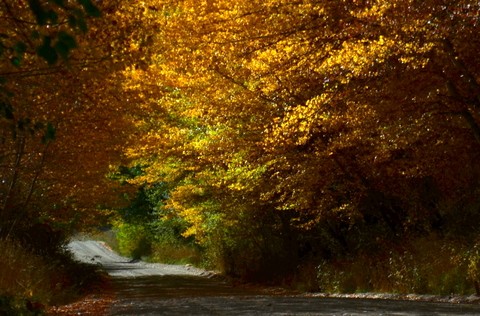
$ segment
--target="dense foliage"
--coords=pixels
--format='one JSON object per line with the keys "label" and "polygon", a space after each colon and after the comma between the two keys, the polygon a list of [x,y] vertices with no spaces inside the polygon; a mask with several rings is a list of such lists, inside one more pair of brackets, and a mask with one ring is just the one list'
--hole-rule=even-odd
{"label": "dense foliage", "polygon": [[[89,32],[80,37],[74,36],[83,23],[61,23],[46,10],[43,20],[20,5],[7,5],[21,22],[26,14],[46,26],[33,46],[1,43],[12,52],[1,66],[2,87],[5,122],[4,135],[10,135],[14,121],[15,136],[4,136],[2,160],[6,167],[2,190],[6,198],[0,214],[14,224],[21,211],[57,224],[98,224],[99,209],[116,206],[115,194],[126,190],[116,223],[127,252],[152,253],[151,245],[169,243],[179,247],[192,247],[192,239],[204,251],[206,262],[230,274],[253,280],[303,282],[307,288],[342,291],[379,290],[457,292],[470,292],[479,276],[479,212],[480,66],[477,58],[480,4],[471,0],[303,0],[299,1],[149,0],[141,1],[99,1],[102,18],[89,21]],[[73,15],[58,9],[56,2],[80,5],[86,16],[99,14],[81,1],[54,1],[50,3],[69,22]],[[15,57],[22,52],[21,68],[17,69]],[[31,23],[22,25],[29,35]],[[117,181],[106,182],[106,173]]]}
{"label": "dense foliage", "polygon": [[[184,235],[194,237],[226,272],[256,279],[292,274],[301,265],[347,261],[361,257],[387,258],[409,252],[418,238],[434,234],[442,241],[452,240],[462,252],[476,244],[478,212],[478,163],[480,132],[478,124],[479,66],[476,56],[479,4],[473,1],[239,1],[224,1],[152,1],[145,5],[145,19],[157,19],[161,26],[151,39],[147,64],[126,70],[127,83],[143,97],[143,115],[137,117],[141,137],[126,152],[136,163],[145,166],[144,173],[131,181],[143,185],[167,183],[172,187],[165,207],[190,224]],[[275,269],[275,262],[282,262],[281,268]]]}
{"label": "dense foliage", "polygon": [[102,18],[93,19],[101,14],[90,0],[72,1],[4,1],[0,4],[1,26],[0,103],[1,107],[0,126],[0,159],[2,178],[0,185],[0,231],[2,235],[29,229],[29,225],[36,224],[52,226],[46,229],[73,230],[88,224],[98,223],[99,213],[95,209],[112,203],[117,197],[106,177],[110,164],[119,164],[120,153],[131,125],[121,114],[125,112],[128,104],[116,94],[122,84],[114,75],[123,69],[123,64],[114,57],[123,52],[114,45],[127,37],[123,34],[111,38],[111,20],[115,19],[116,3],[104,3]]}
{"label": "dense foliage", "polygon": [[[39,315],[47,304],[62,303],[77,296],[79,290],[96,277],[96,268],[81,266],[65,255],[61,247],[71,233],[88,225],[97,225],[106,216],[99,210],[113,204],[118,195],[105,176],[111,163],[119,164],[121,149],[130,124],[119,114],[126,104],[115,94],[122,82],[112,80],[116,71],[123,68],[111,51],[121,52],[114,43],[127,37],[121,34],[114,38],[110,36],[111,24],[116,6],[115,1],[104,2],[103,12],[90,0],[21,1],[5,0],[0,2],[0,258],[0,314],[17,315]],[[111,7],[113,11],[104,10]]]}

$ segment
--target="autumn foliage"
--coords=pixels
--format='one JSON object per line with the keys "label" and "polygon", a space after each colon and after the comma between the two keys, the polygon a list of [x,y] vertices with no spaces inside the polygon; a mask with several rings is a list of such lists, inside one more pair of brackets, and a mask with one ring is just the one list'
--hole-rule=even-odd
{"label": "autumn foliage", "polygon": [[114,206],[119,193],[113,190],[115,186],[106,177],[110,166],[121,162],[121,149],[132,125],[124,115],[129,104],[118,93],[122,85],[117,74],[125,65],[116,58],[116,54],[123,54],[117,42],[125,40],[124,35],[110,36],[112,19],[117,5],[113,2],[105,2],[101,19],[100,10],[89,1],[31,1],[27,3],[15,1],[3,1],[0,7],[2,29],[0,57],[1,97],[1,140],[0,155],[2,171],[0,216],[1,220],[0,228],[1,234],[29,229],[29,225],[36,224],[49,225],[51,229],[72,231],[88,225],[98,225],[102,215],[99,210]]}
{"label": "autumn foliage", "polygon": [[[479,3],[469,0],[391,0],[297,1],[149,0],[140,2],[111,0],[101,3],[102,18],[91,21],[88,33],[78,39],[78,47],[69,52],[68,61],[60,61],[37,75],[45,62],[26,58],[22,72],[2,69],[16,120],[26,116],[43,125],[28,137],[5,138],[5,156],[11,166],[20,161],[22,172],[10,166],[5,174],[19,185],[7,204],[22,209],[25,198],[52,221],[96,223],[100,209],[116,204],[111,188],[130,191],[130,202],[135,202],[133,190],[137,187],[149,208],[136,209],[147,224],[175,223],[175,233],[194,240],[204,250],[207,260],[229,274],[257,280],[291,280],[309,273],[322,274],[321,269],[332,275],[356,262],[384,264],[385,272],[407,264],[406,254],[420,256],[428,263],[428,243],[437,243],[450,260],[470,271],[470,279],[476,279],[478,257],[479,183],[480,108]],[[357,290],[377,277],[374,272],[364,280],[351,280],[347,290]],[[49,130],[55,130],[55,141],[40,142]],[[393,289],[395,280],[387,278],[381,287]],[[105,182],[107,173],[118,182]],[[127,207],[120,214],[128,222]],[[28,193],[33,178],[36,190]],[[425,285],[424,292],[435,286]]]}
{"label": "autumn foliage", "polygon": [[[479,67],[477,58],[478,4],[472,1],[240,1],[218,1],[152,1],[144,6],[145,17],[155,17],[161,26],[148,43],[150,58],[146,65],[125,70],[128,85],[144,98],[143,111],[136,121],[141,133],[137,141],[125,151],[136,165],[142,166],[144,173],[129,182],[141,184],[169,183],[171,190],[165,207],[189,224],[184,236],[193,236],[220,261],[227,272],[257,279],[274,277],[267,273],[289,274],[303,263],[398,251],[420,236],[439,234],[445,238],[455,238],[462,234],[460,248],[475,244],[477,228],[467,223],[477,220],[478,154],[480,130],[478,125]],[[285,271],[272,271],[271,265],[281,260]]]}

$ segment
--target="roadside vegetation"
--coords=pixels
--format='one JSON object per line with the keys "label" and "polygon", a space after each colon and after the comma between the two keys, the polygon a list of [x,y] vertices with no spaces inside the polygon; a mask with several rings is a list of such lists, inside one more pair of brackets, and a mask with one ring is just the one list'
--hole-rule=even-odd
{"label": "roadside vegetation", "polygon": [[[139,188],[137,192],[133,191],[131,196],[124,196],[128,201],[125,207],[117,210],[116,216],[112,217],[110,230],[96,233],[93,237],[105,241],[115,250],[125,256],[135,259],[174,264],[182,264],[205,265],[203,258],[203,250],[192,237],[187,238],[182,235],[189,225],[183,220],[174,216],[168,216],[169,212],[165,207],[165,202],[168,198],[168,188],[161,183],[152,188]],[[119,181],[124,185],[128,185],[127,182],[138,169],[122,168],[123,173],[115,173],[110,175],[113,180]]]}
{"label": "roadside vegetation", "polygon": [[89,193],[102,195],[98,186],[104,173],[93,166],[82,165],[86,176],[80,181],[79,172],[73,165],[78,165],[77,153],[91,150],[86,146],[81,146],[75,154],[71,147],[67,152],[63,151],[71,140],[67,135],[75,129],[74,125],[85,125],[81,109],[73,105],[81,101],[78,97],[66,97],[68,86],[73,87],[82,68],[97,58],[92,48],[81,44],[88,40],[87,33],[91,19],[100,17],[100,10],[89,0],[67,1],[34,1],[2,1],[0,5],[0,216],[0,315],[43,315],[50,306],[66,303],[79,298],[102,283],[103,275],[95,267],[76,262],[63,248],[67,240],[75,231],[105,217],[94,215],[82,215],[86,210],[86,203],[79,203],[78,195],[85,194],[85,178],[96,178],[97,188],[89,187]]}
{"label": "roadside vegetation", "polygon": [[[434,232],[418,236],[409,240],[403,240],[401,245],[393,240],[374,249],[359,249],[356,253],[342,251],[338,247],[335,256],[316,255],[300,256],[296,253],[289,252],[294,246],[270,252],[273,258],[268,258],[257,248],[241,248],[244,254],[232,253],[235,257],[227,258],[221,248],[217,253],[214,247],[201,247],[190,238],[183,237],[181,231],[185,232],[185,225],[179,225],[172,231],[172,223],[166,223],[157,216],[148,221],[144,219],[136,224],[129,223],[126,219],[117,220],[108,233],[97,233],[96,238],[104,240],[123,255],[136,259],[173,264],[191,264],[219,271],[233,277],[249,282],[283,286],[306,292],[347,293],[363,293],[368,292],[405,294],[464,295],[476,294],[478,284],[480,261],[479,245],[464,242],[474,237],[465,234],[460,238]],[[319,240],[316,247],[328,247],[332,245],[327,240]],[[264,242],[278,243],[281,239],[277,236],[272,236]],[[357,236],[351,236],[350,244],[355,246]]]}
{"label": "roadside vegetation", "polygon": [[105,280],[103,274],[94,266],[80,263],[73,260],[70,254],[60,249],[55,253],[43,254],[35,250],[27,248],[18,242],[11,239],[0,239],[0,296],[0,314],[9,316],[18,315],[43,315],[48,307],[62,305],[77,300],[91,291],[99,288]]}

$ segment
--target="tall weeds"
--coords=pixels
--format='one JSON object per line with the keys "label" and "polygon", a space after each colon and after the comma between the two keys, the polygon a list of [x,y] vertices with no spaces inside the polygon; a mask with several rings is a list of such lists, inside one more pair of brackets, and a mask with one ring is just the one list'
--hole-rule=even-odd
{"label": "tall weeds", "polygon": [[78,296],[84,285],[93,284],[98,280],[97,268],[74,262],[68,254],[60,251],[54,256],[42,256],[26,249],[16,242],[10,239],[0,239],[0,315],[40,315],[47,305],[57,305],[69,302]]}
{"label": "tall weeds", "polygon": [[52,301],[55,288],[55,267],[47,262],[44,258],[27,251],[16,243],[8,239],[0,240],[0,295],[3,305],[14,305],[13,307],[17,309],[27,309],[27,303],[32,304],[38,302],[42,304],[46,304]]}
{"label": "tall weeds", "polygon": [[468,247],[436,237],[432,237],[418,239],[400,249],[392,250],[374,256],[365,254],[346,259],[325,261],[317,265],[316,275],[311,274],[310,278],[316,279],[321,290],[327,292],[341,292],[345,293],[360,292],[377,292],[433,294],[444,295],[456,294],[463,295],[475,293],[474,280],[470,277],[469,264],[472,260],[468,253]]}

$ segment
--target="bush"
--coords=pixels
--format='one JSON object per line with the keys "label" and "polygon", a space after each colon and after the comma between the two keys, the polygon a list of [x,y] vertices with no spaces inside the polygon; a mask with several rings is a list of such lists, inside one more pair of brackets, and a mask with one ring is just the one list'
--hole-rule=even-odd
{"label": "bush", "polygon": [[120,254],[130,257],[134,259],[140,259],[151,255],[151,241],[148,235],[148,231],[146,230],[145,226],[133,224],[125,223],[117,223],[115,227],[117,241]]}
{"label": "bush", "polygon": [[[141,259],[151,261],[174,264],[192,264],[199,265],[202,260],[201,252],[198,246],[194,243],[193,239],[184,238],[181,234],[180,229],[173,223],[169,221],[158,220],[152,223],[138,223],[116,222],[114,227],[115,237],[113,244],[117,244],[119,252],[123,255],[135,259]],[[108,242],[112,243],[112,239],[110,237]]]}
{"label": "bush", "polygon": [[9,296],[0,296],[0,315],[11,316],[21,315],[24,316],[35,316],[44,314],[44,305],[36,302],[32,303],[29,299],[20,299]]}
{"label": "bush", "polygon": [[171,243],[163,241],[156,241],[152,246],[152,255],[151,259],[156,262],[159,262],[171,264],[192,264],[197,266],[202,264],[202,258],[201,251],[196,247],[192,245],[184,244],[179,244]]}
{"label": "bush", "polygon": [[237,218],[234,225],[227,227],[221,222],[217,222],[211,227],[201,244],[205,249],[205,255],[209,266],[230,276],[240,278],[246,281],[274,284],[280,284],[295,271],[299,263],[298,258],[298,240],[295,232],[288,224],[290,214],[286,212],[282,214],[265,208],[264,212],[238,212],[234,214]]}

